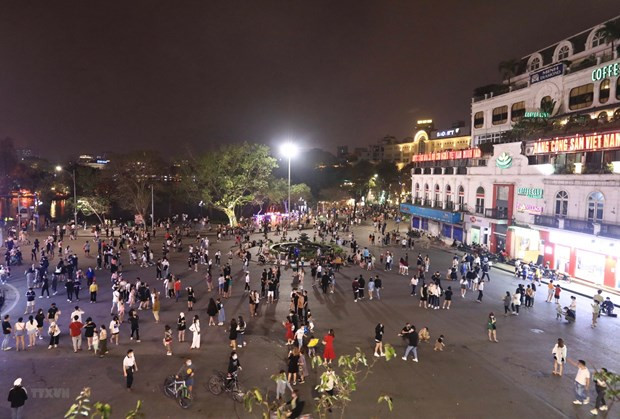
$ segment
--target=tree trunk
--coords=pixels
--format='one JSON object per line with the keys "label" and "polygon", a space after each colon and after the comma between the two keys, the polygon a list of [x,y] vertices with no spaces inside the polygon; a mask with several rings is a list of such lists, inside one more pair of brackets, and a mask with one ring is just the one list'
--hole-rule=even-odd
{"label": "tree trunk", "polygon": [[232,227],[236,227],[237,225],[237,218],[234,210],[234,206],[233,208],[224,208],[222,209],[224,213],[225,213],[229,220],[229,222]]}

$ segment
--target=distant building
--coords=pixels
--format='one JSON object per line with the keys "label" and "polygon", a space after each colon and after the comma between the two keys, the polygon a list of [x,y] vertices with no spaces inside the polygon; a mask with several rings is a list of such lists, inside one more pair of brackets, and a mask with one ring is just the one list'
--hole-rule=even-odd
{"label": "distant building", "polygon": [[97,156],[86,154],[84,154],[79,156],[77,164],[83,166],[91,167],[97,169],[102,169],[106,167],[110,162],[109,158],[108,160],[105,156]]}

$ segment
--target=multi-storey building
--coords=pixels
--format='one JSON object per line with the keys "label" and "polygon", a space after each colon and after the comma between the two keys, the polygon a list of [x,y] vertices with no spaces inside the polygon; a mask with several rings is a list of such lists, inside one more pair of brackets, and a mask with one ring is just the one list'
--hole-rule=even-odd
{"label": "multi-storey building", "polygon": [[[508,79],[501,85],[490,85],[471,100],[471,122],[474,144],[495,143],[515,140],[514,136],[506,135],[514,126],[525,118],[547,121],[547,128],[569,129],[586,125],[603,125],[610,121],[620,121],[620,62],[616,48],[606,41],[602,23],[526,56],[514,63],[514,67],[507,70]],[[615,17],[611,22],[619,21],[620,17]]]}

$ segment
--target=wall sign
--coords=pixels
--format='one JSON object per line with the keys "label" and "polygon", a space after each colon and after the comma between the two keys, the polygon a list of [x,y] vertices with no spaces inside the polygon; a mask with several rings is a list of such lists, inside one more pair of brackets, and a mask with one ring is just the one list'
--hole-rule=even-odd
{"label": "wall sign", "polygon": [[531,204],[517,203],[516,207],[518,212],[527,213],[537,215],[541,215],[543,211],[543,207]]}
{"label": "wall sign", "polygon": [[520,187],[518,188],[517,189],[517,195],[524,196],[531,198],[538,199],[542,199],[543,197],[543,189],[541,188],[536,188]]}
{"label": "wall sign", "polygon": [[578,152],[614,149],[620,148],[620,131],[603,133],[577,134],[576,135],[564,137],[558,137],[551,139],[538,140],[533,145],[532,154],[536,155],[541,154],[545,154],[571,152]]}
{"label": "wall sign", "polygon": [[436,134],[437,137],[445,137],[454,136],[460,133],[460,128],[455,128],[453,129],[441,131],[438,131]]}
{"label": "wall sign", "polygon": [[453,160],[464,159],[479,158],[483,155],[479,148],[470,148],[470,149],[451,151],[447,151],[437,152],[422,154],[417,154],[412,156],[412,162],[438,161],[441,160]]}
{"label": "wall sign", "polygon": [[550,114],[548,112],[536,111],[526,111],[524,115],[524,118],[539,118],[544,119],[549,118]]}
{"label": "wall sign", "polygon": [[605,65],[597,68],[592,71],[592,81],[597,82],[595,81],[600,81],[606,78],[613,77],[620,75],[620,66],[619,61],[611,64]]}
{"label": "wall sign", "polygon": [[564,72],[564,63],[559,63],[536,72],[530,75],[530,84],[534,84],[563,74]]}
{"label": "wall sign", "polygon": [[501,169],[507,169],[511,167],[512,165],[513,160],[509,153],[505,152],[503,152],[497,157],[496,162],[496,166]]}

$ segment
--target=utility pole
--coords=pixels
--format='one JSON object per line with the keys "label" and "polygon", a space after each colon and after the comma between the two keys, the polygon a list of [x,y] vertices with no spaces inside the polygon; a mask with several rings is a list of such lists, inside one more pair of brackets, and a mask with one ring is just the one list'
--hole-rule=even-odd
{"label": "utility pole", "polygon": [[153,184],[151,184],[151,202],[152,208],[151,217],[152,221],[151,225],[152,227],[152,232],[156,231],[155,230],[154,223],[154,191]]}

